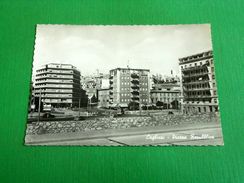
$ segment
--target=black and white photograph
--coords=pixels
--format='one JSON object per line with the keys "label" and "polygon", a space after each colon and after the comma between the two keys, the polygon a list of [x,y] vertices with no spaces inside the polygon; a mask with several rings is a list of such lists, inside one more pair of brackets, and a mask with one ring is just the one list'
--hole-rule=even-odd
{"label": "black and white photograph", "polygon": [[211,24],[147,25],[61,25],[41,24],[36,26],[36,34],[34,48],[33,62],[28,109],[28,115],[26,125],[25,145],[32,146],[40,145],[49,146],[209,146],[224,145],[221,124],[217,85],[217,78],[215,71],[214,51],[212,46],[211,29]]}

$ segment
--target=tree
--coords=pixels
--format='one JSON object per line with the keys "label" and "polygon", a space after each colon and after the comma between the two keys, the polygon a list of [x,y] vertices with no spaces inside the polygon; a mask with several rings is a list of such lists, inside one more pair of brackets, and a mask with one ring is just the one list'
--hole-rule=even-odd
{"label": "tree", "polygon": [[128,109],[131,110],[139,110],[139,103],[135,102],[130,102],[128,105]]}
{"label": "tree", "polygon": [[175,100],[171,102],[172,108],[175,109],[179,109],[179,104],[178,100]]}
{"label": "tree", "polygon": [[143,105],[145,106],[142,106],[142,110],[147,110],[147,106]]}
{"label": "tree", "polygon": [[[34,100],[35,107],[35,111],[38,112],[39,106],[39,97],[35,97]],[[43,103],[41,100],[40,105],[40,112],[44,111],[43,110]]]}
{"label": "tree", "polygon": [[94,94],[91,98],[91,103],[97,103],[98,101],[97,96],[96,98]]}
{"label": "tree", "polygon": [[161,106],[159,107],[164,106],[164,102],[158,101],[156,102],[156,106]]}

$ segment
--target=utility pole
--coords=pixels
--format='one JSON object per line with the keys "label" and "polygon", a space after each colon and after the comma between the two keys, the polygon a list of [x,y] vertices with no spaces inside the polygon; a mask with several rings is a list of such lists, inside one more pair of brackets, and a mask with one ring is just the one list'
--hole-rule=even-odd
{"label": "utility pole", "polygon": [[39,95],[39,99],[38,112],[38,123],[40,120],[40,111],[41,107],[40,109],[41,105],[41,87],[40,90]]}
{"label": "utility pole", "polygon": [[139,105],[140,115],[141,117],[141,96],[139,94]]}
{"label": "utility pole", "polygon": [[81,100],[80,102],[81,99],[79,97],[79,119],[80,117],[80,104]]}

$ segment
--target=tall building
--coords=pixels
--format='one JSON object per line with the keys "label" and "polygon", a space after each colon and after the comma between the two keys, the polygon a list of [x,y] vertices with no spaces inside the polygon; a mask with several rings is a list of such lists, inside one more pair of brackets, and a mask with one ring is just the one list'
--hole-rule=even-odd
{"label": "tall building", "polygon": [[[39,69],[36,72],[34,91],[35,95],[39,97],[41,95],[42,102],[45,104],[50,104],[54,107],[73,107],[79,105],[79,99],[84,99],[85,95],[83,90],[81,90],[80,79],[80,72],[73,66],[69,64],[60,64],[52,63],[43,66]],[[83,102],[85,101],[80,101]]]}
{"label": "tall building", "polygon": [[150,101],[150,87],[149,83],[150,81],[149,74],[150,70],[146,69],[141,69],[121,68],[117,68],[110,71],[110,106],[114,106],[127,107],[130,102],[134,102],[140,104],[148,104]]}
{"label": "tall building", "polygon": [[213,53],[212,51],[205,52],[189,56],[179,59],[179,63],[181,74],[182,80],[181,84],[182,94],[182,106],[183,112],[188,113],[198,113],[213,112],[218,111],[218,100],[216,83],[215,76],[214,66]]}

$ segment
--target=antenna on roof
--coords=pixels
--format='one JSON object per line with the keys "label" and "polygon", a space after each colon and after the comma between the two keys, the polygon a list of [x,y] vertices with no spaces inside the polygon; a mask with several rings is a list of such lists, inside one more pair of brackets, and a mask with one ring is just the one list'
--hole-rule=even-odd
{"label": "antenna on roof", "polygon": [[128,59],[127,63],[127,67],[129,70],[129,63],[130,61]]}

